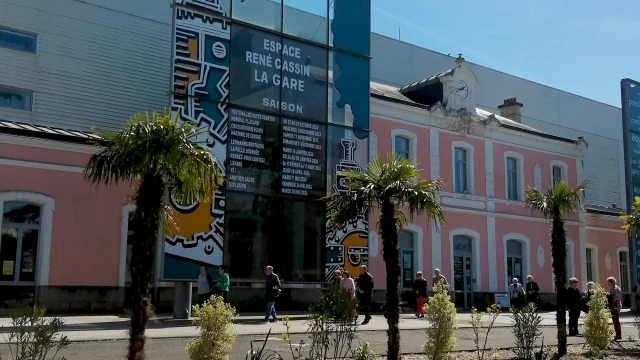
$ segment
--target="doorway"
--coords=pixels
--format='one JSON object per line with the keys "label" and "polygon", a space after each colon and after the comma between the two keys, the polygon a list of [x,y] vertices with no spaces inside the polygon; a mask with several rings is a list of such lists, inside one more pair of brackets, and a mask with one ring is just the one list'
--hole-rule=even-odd
{"label": "doorway", "polygon": [[453,248],[454,252],[453,257],[453,279],[454,301],[457,308],[470,309],[473,305],[473,295],[476,281],[475,276],[473,258],[473,250],[472,241],[469,237],[463,236],[454,236],[454,241]]}
{"label": "doorway", "polygon": [[523,254],[522,243],[517,240],[507,240],[507,249],[506,276],[507,276],[506,280],[507,288],[511,282],[513,278],[518,278],[519,282],[524,284],[525,280],[523,279],[524,273]]}
{"label": "doorway", "polygon": [[411,291],[414,277],[414,249],[413,245],[414,243],[413,233],[408,231],[403,231],[399,236],[400,259],[401,263],[401,280],[400,287],[401,291]]}

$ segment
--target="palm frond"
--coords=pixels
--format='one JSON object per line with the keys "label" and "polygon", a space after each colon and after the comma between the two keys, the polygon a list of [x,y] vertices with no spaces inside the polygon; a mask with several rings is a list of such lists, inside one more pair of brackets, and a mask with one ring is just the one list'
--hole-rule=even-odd
{"label": "palm frond", "polygon": [[84,172],[85,178],[92,183],[116,184],[122,181],[135,181],[148,174],[159,175],[166,179],[168,184],[177,188],[177,199],[190,202],[210,200],[212,192],[222,184],[223,178],[220,170],[221,166],[210,152],[201,146],[199,140],[204,130],[189,122],[185,122],[178,124],[177,120],[171,118],[170,112],[165,110],[163,114],[155,113],[139,113],[132,117],[119,132],[94,129],[95,133],[103,139],[100,143],[101,149],[89,159]]}
{"label": "palm frond", "polygon": [[584,200],[584,189],[588,182],[585,180],[575,188],[571,188],[569,184],[565,181],[561,181],[557,182],[543,193],[534,188],[530,187],[525,190],[525,196],[524,205],[534,213],[538,213],[544,217],[549,219],[557,217],[560,218],[573,214]]}
{"label": "palm frond", "polygon": [[632,233],[640,231],[640,197],[634,197],[634,202],[632,206],[632,210],[630,215],[624,215],[620,217],[624,222],[622,229],[629,235],[633,234]]}
{"label": "palm frond", "polygon": [[[375,157],[362,171],[350,171],[342,173],[345,177],[344,186],[349,190],[344,193],[335,194],[329,197],[329,205],[334,223],[338,226],[343,226],[362,213],[368,214],[373,210],[379,210],[384,202],[388,201],[396,207],[395,215],[398,226],[402,227],[416,215],[426,215],[428,219],[435,220],[437,226],[445,221],[443,209],[440,204],[438,195],[442,188],[443,180],[423,180],[419,178],[417,169],[409,160],[389,154],[384,162],[380,156]],[[407,215],[401,210],[406,209]]]}

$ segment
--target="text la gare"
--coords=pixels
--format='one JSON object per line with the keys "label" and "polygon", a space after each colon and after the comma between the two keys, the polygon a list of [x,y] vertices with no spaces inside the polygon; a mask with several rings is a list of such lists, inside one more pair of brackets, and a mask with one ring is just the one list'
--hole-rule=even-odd
{"label": "text la gare", "polygon": [[[304,93],[305,82],[302,80],[291,78],[286,77],[288,76],[282,76],[282,82],[279,74],[274,74],[271,80],[274,85],[279,86],[282,84],[282,87],[285,88],[299,91]],[[260,76],[258,70],[254,70],[254,81],[264,83],[269,83],[269,79],[267,73],[262,70]]]}

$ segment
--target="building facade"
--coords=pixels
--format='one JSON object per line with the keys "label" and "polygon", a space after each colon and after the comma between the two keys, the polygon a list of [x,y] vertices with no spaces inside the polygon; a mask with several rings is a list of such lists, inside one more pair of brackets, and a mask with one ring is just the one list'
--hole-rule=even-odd
{"label": "building facade", "polygon": [[[425,178],[443,178],[447,184],[441,198],[448,222],[439,229],[417,217],[402,235],[403,287],[418,269],[428,273],[438,267],[454,286],[457,304],[463,308],[481,302],[485,295],[505,291],[509,278],[533,275],[545,293],[553,292],[548,239],[549,224],[522,207],[523,190],[529,185],[544,190],[556,179],[567,180],[572,186],[589,179],[586,206],[568,221],[568,273],[584,282],[590,280],[602,282],[610,275],[621,279],[624,292],[632,290],[624,270],[629,267],[629,251],[618,217],[624,202],[620,109],[472,64],[388,38],[371,33],[371,97],[368,133],[364,138],[343,126],[327,127],[325,193],[340,191],[338,173],[344,169],[361,167],[376,154],[397,153],[414,161]],[[62,0],[56,3],[40,0],[16,1],[0,0],[0,61],[0,200],[3,210],[0,258],[3,262],[2,293],[6,300],[35,297],[52,311],[115,310],[123,306],[127,284],[127,260],[132,239],[128,229],[128,216],[135,209],[128,199],[130,186],[96,187],[84,183],[82,168],[94,150],[90,128],[118,129],[132,114],[142,110],[160,110],[175,102],[175,49],[172,45],[172,10],[170,1]],[[327,221],[324,204],[290,206],[278,197],[270,203],[239,195],[227,203],[223,261],[231,267],[233,301],[248,308],[261,301],[261,267],[271,262],[285,279],[284,299],[294,307],[316,298],[326,279],[337,267],[355,271],[359,264],[369,262],[379,294],[385,286],[380,244],[373,215],[359,219],[353,229],[335,229]],[[244,12],[240,21],[271,32],[278,30],[314,43],[332,41],[327,14],[312,7],[286,10],[279,23],[269,16],[275,10]],[[294,244],[282,251],[276,239],[247,233],[247,218],[262,228],[282,223],[246,209],[250,203],[266,208],[275,207],[305,226],[286,228]],[[161,308],[171,303],[171,281],[164,276],[168,262],[159,243],[154,280],[156,301]],[[336,111],[337,94],[332,83],[327,96],[329,123],[354,125],[351,111]],[[327,82],[332,82],[333,53],[328,60]],[[274,7],[273,3],[256,0],[254,4]]]}

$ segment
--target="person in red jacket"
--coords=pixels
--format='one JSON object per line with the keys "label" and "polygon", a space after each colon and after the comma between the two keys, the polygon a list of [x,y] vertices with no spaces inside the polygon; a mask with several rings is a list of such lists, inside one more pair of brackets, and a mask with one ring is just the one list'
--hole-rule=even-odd
{"label": "person in red jacket", "polygon": [[413,290],[416,297],[417,312],[415,316],[419,318],[424,317],[424,313],[423,308],[424,300],[427,296],[427,281],[423,277],[421,270],[416,273],[416,278],[413,283]]}

